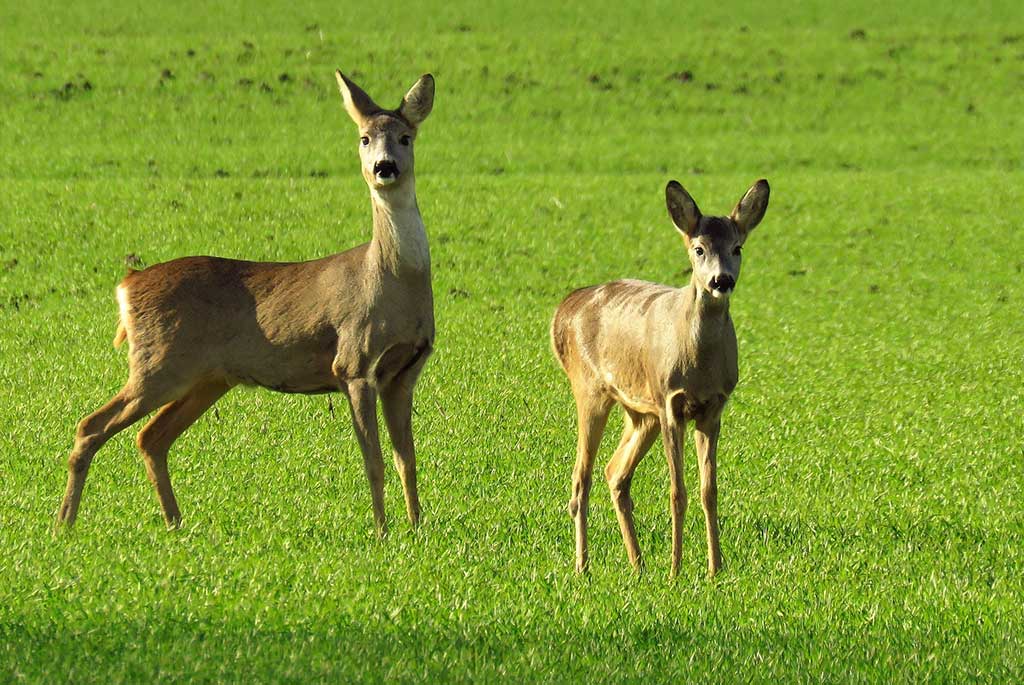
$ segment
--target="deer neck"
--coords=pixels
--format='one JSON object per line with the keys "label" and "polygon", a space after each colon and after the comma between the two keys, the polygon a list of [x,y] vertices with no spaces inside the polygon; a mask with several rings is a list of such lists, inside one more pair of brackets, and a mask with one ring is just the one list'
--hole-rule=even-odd
{"label": "deer neck", "polygon": [[681,324],[689,345],[700,355],[712,351],[720,345],[722,334],[731,323],[728,298],[715,298],[694,280],[686,287],[684,314]]}
{"label": "deer neck", "polygon": [[416,200],[414,180],[410,178],[399,188],[383,190],[371,189],[373,221],[373,237],[371,243],[371,253],[381,268],[396,274],[407,272],[417,272],[429,275],[430,265],[429,249],[425,229]]}

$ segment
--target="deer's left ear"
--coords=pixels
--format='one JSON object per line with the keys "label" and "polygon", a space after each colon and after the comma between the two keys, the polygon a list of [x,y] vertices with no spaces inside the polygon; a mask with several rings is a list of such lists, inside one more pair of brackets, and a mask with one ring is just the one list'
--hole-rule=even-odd
{"label": "deer's left ear", "polygon": [[433,105],[435,88],[433,75],[425,74],[415,83],[405,96],[399,108],[400,113],[412,126],[417,127],[430,114]]}
{"label": "deer's left ear", "polygon": [[767,180],[761,179],[754,184],[744,195],[730,214],[730,218],[736,223],[744,237],[758,225],[764,216],[768,205],[770,190]]}

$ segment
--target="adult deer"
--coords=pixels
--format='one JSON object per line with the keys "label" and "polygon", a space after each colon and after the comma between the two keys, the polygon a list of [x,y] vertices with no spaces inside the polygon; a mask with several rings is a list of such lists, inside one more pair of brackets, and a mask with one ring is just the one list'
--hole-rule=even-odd
{"label": "adult deer", "polygon": [[687,191],[674,180],[666,186],[666,199],[670,216],[684,239],[693,273],[689,285],[681,289],[629,279],[579,289],[567,296],[555,312],[550,332],[554,351],[570,380],[578,413],[578,443],[569,510],[575,524],[577,572],[585,571],[588,560],[586,525],[593,463],[612,406],[618,401],[625,413],[622,439],[605,472],[629,561],[638,570],[643,568],[634,525],[630,487],[634,470],[653,443],[660,429],[669,465],[672,532],[671,576],[677,576],[681,554],[682,524],[687,502],[682,463],[684,427],[693,420],[701,483],[701,498],[706,520],[709,576],[718,572],[722,566],[717,511],[717,448],[722,410],[738,379],[736,338],[729,312],[729,297],[739,277],[742,245],[766,212],[769,196],[768,181],[760,180],[747,191],[728,217],[704,217]]}
{"label": "adult deer", "polygon": [[395,111],[382,108],[339,70],[336,77],[347,112],[358,127],[361,167],[372,201],[373,233],[371,242],[319,260],[293,263],[261,263],[209,257],[185,257],[130,273],[116,289],[121,316],[114,344],[129,341],[129,379],[109,403],[80,421],[69,461],[68,484],[56,525],[74,523],[89,466],[97,450],[113,436],[154,410],[160,409],[139,433],[137,443],[169,526],[180,523],[180,515],[167,470],[168,450],[176,439],[234,385],[255,385],[282,392],[311,394],[341,391],[347,395],[371,490],[377,532],[385,533],[383,465],[376,414],[378,394],[394,448],[394,460],[403,486],[408,517],[414,526],[420,518],[411,420],[414,385],[433,347],[434,325],[429,251],[425,228],[416,202],[413,145],[419,126],[432,110],[435,83],[429,73],[418,80]]}

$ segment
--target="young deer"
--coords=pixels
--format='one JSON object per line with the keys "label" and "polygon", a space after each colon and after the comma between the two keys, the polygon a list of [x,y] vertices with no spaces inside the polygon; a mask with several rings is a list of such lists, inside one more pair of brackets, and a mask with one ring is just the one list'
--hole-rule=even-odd
{"label": "young deer", "polygon": [[639,571],[642,565],[633,519],[630,486],[635,468],[661,431],[669,466],[673,545],[671,575],[677,576],[681,554],[682,524],[687,502],[682,468],[683,432],[687,421],[695,421],[695,438],[701,481],[701,497],[706,520],[709,576],[722,568],[717,515],[716,456],[722,410],[738,379],[736,338],[727,303],[739,276],[741,246],[767,210],[769,183],[761,179],[748,190],[728,217],[703,217],[693,199],[676,180],[666,186],[668,213],[684,239],[692,269],[691,284],[681,289],[634,280],[622,280],[575,290],[557,308],[551,326],[552,347],[570,381],[578,413],[578,443],[569,510],[575,524],[577,572],[585,571],[588,561],[586,524],[593,463],[610,411],[616,401],[624,407],[624,435],[605,472],[629,561]]}
{"label": "young deer", "polygon": [[169,526],[180,523],[180,515],[167,470],[168,450],[176,439],[234,385],[257,385],[281,392],[311,394],[341,391],[347,395],[372,494],[373,511],[378,533],[385,533],[383,467],[375,403],[380,396],[411,523],[416,526],[420,515],[411,420],[414,385],[432,349],[435,330],[428,244],[415,193],[413,142],[434,101],[434,80],[428,73],[418,80],[395,111],[382,108],[338,70],[336,76],[346,110],[359,129],[361,168],[372,200],[373,234],[370,243],[318,260],[293,263],[261,263],[209,257],[185,257],[131,273],[116,288],[121,317],[114,343],[129,342],[129,379],[112,400],[80,422],[70,456],[68,484],[56,525],[73,525],[92,457],[111,437],[154,410],[160,409],[138,434],[137,443]]}

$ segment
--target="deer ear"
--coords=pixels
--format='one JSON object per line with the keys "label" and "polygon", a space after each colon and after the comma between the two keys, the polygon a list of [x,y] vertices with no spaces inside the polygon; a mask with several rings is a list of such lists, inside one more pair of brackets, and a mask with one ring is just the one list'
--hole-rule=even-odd
{"label": "deer ear", "polygon": [[767,209],[770,192],[770,188],[767,180],[761,178],[744,195],[730,214],[730,218],[736,223],[744,237],[760,223]]}
{"label": "deer ear", "polygon": [[674,224],[681,233],[688,239],[694,235],[698,227],[701,216],[700,211],[692,197],[688,193],[678,181],[672,180],[667,185],[665,191],[667,208]]}
{"label": "deer ear", "polygon": [[345,108],[351,118],[357,125],[361,125],[366,118],[382,110],[358,85],[345,76],[341,71],[337,70],[335,74],[344,103]]}
{"label": "deer ear", "polygon": [[399,113],[414,127],[418,127],[421,122],[426,119],[432,109],[435,89],[433,75],[425,74],[415,83],[405,96],[399,108]]}

